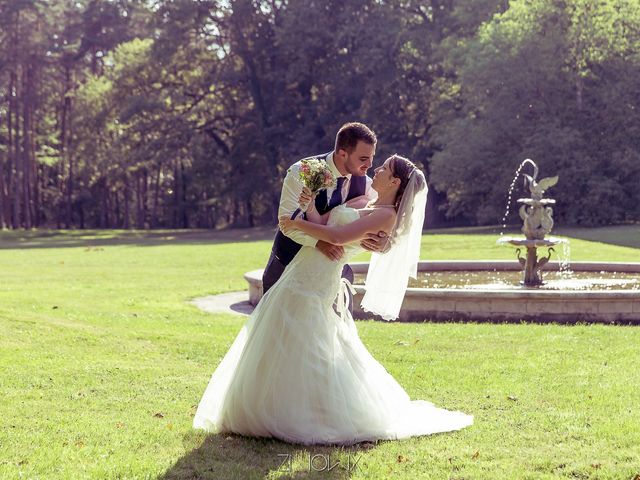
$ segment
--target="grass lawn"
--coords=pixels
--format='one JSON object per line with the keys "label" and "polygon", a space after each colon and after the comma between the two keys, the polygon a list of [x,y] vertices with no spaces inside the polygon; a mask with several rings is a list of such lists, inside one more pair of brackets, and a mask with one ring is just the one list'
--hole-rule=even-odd
{"label": "grass lawn", "polygon": [[[186,302],[193,297],[244,289],[243,272],[264,266],[270,247],[270,228],[223,232],[189,231],[127,232],[122,231],[44,232],[0,232],[0,478],[322,478],[495,479],[507,478],[640,479],[640,328],[596,325],[575,326],[356,322],[363,342],[415,399],[427,399],[446,408],[463,410],[476,416],[474,426],[458,432],[350,448],[304,447],[231,435],[208,435],[191,429],[192,415],[210,376],[244,322],[241,316],[205,314]],[[557,234],[571,236],[571,260],[640,261],[640,225],[599,229],[560,229]],[[495,246],[496,234],[491,228],[438,230],[424,235],[422,254],[424,259],[513,259],[513,249]],[[308,471],[311,457],[315,468],[341,463],[329,471]]]}

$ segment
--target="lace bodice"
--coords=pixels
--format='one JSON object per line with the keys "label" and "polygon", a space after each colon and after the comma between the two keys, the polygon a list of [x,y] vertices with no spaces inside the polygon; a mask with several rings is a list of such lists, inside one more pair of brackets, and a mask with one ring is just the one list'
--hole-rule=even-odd
{"label": "lace bodice", "polygon": [[[331,210],[327,223],[327,225],[333,226],[338,225],[343,225],[351,223],[359,219],[361,214],[355,209],[347,206],[343,204]],[[344,244],[345,254],[342,260],[343,264],[347,262],[356,255],[364,251],[364,250],[360,245],[358,241],[351,244],[345,245]]]}
{"label": "lace bodice", "polygon": [[[286,277],[285,281],[300,291],[306,291],[310,295],[325,297],[329,303],[333,303],[339,287],[342,269],[354,256],[364,251],[357,241],[352,244],[344,245],[345,252],[340,261],[334,261],[329,259],[318,249],[314,247],[303,247],[286,269],[282,278]],[[331,226],[348,224],[359,219],[358,210],[342,205],[331,210],[327,223]]]}

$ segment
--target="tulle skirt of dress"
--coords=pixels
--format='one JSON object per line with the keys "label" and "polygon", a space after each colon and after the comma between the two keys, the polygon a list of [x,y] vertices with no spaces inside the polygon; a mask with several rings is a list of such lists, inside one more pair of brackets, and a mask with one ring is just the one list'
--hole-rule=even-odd
{"label": "tulle skirt of dress", "polygon": [[[337,314],[332,301],[342,288],[336,280],[333,291],[320,291],[306,287],[308,279],[296,278],[296,269],[290,264],[281,278],[264,296],[235,339],[231,347],[215,371],[199,404],[193,426],[213,433],[232,432],[249,436],[278,438],[292,443],[307,444],[351,444],[366,440],[397,439],[461,429],[473,423],[473,417],[464,413],[438,408],[428,401],[411,401],[408,395],[383,366],[372,357],[359,338],[355,324],[349,312],[343,308]],[[334,262],[335,274],[338,280],[341,266]],[[314,255],[313,249],[303,251],[299,256]]]}

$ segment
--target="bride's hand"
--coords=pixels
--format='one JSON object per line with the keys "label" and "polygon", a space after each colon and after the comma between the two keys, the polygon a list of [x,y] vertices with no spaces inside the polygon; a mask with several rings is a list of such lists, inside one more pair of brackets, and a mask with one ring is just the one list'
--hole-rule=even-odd
{"label": "bride's hand", "polygon": [[387,253],[391,246],[388,235],[386,232],[381,231],[377,233],[368,233],[366,237],[361,241],[360,245],[365,249],[371,252],[376,253]]}
{"label": "bride's hand", "polygon": [[292,219],[285,215],[279,217],[279,221],[278,225],[283,234],[286,234],[295,229],[296,220]]}

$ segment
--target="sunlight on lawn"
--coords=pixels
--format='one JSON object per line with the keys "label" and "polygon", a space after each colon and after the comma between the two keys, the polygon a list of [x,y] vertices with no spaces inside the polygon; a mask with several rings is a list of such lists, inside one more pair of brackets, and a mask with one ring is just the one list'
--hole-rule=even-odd
{"label": "sunlight on lawn", "polygon": [[[207,436],[190,428],[195,407],[213,370],[244,322],[242,316],[205,314],[188,303],[192,297],[245,289],[242,273],[263,266],[271,248],[270,231],[264,229],[259,241],[245,241],[249,231],[223,232],[136,232],[142,241],[118,231],[55,235],[51,238],[29,231],[30,248],[8,247],[19,235],[0,233],[0,379],[3,396],[0,411],[1,478],[155,478],[309,478],[308,457],[323,454],[345,466],[350,454],[361,456],[356,470],[348,472],[343,468],[315,473],[322,478],[557,478],[631,478],[640,472],[640,413],[633,402],[640,387],[640,330],[635,327],[534,325],[396,323],[357,321],[358,332],[369,350],[414,398],[427,399],[446,408],[464,410],[475,415],[475,425],[464,431],[350,449],[294,446],[273,440],[249,439],[231,435]],[[434,232],[423,236],[423,259],[513,258],[513,250],[495,246],[495,235],[486,232],[469,235]],[[639,261],[640,248],[582,239],[588,234],[578,231],[572,242],[572,259]],[[280,455],[291,455],[292,473],[282,469]]]}

